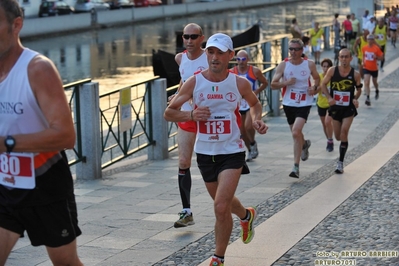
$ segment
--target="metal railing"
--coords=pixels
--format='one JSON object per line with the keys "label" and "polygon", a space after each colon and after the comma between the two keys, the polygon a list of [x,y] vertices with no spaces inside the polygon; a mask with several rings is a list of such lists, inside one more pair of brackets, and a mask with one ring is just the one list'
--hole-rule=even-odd
{"label": "metal railing", "polygon": [[[154,144],[152,136],[153,132],[150,112],[154,103],[149,100],[151,97],[151,82],[159,78],[154,76],[154,78],[123,88],[100,94],[100,128],[102,144],[102,168],[107,167],[148,147]],[[127,89],[130,90],[130,105],[132,117],[132,124],[128,130],[122,131],[120,125],[121,118],[120,101],[120,92]]]}
{"label": "metal railing", "polygon": [[72,159],[68,162],[70,166],[74,165],[80,162],[85,162],[85,157],[82,152],[82,139],[81,126],[80,100],[80,96],[78,88],[84,84],[91,82],[91,79],[87,79],[81,80],[71,83],[66,84],[63,86],[66,94],[68,98],[68,102],[72,113],[74,125],[76,133],[76,142],[75,146],[71,151],[67,151],[68,158],[72,157]]}
{"label": "metal railing", "polygon": [[[169,152],[174,150],[178,147],[177,138],[177,133],[178,127],[177,123],[173,122],[168,122],[168,138],[169,142],[168,149]],[[168,88],[167,89],[167,95],[175,94],[179,86],[179,84]]]}

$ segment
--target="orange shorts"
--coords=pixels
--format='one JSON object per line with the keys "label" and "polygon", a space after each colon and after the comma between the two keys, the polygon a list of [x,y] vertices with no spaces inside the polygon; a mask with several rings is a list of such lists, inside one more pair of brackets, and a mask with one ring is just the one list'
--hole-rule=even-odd
{"label": "orange shorts", "polygon": [[178,122],[178,124],[179,128],[185,131],[192,132],[192,133],[196,133],[197,131],[197,123],[194,121],[188,121],[186,122]]}

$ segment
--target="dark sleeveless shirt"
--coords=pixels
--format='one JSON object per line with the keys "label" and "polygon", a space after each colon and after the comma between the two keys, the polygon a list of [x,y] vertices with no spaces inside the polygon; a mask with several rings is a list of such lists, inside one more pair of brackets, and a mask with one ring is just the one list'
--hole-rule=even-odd
{"label": "dark sleeveless shirt", "polygon": [[334,99],[334,91],[346,92],[350,92],[350,100],[349,98],[350,103],[349,106],[343,106],[335,105],[330,107],[330,110],[344,110],[348,108],[352,108],[354,107],[353,102],[356,83],[354,73],[355,75],[354,68],[351,67],[351,69],[348,75],[344,77],[341,76],[339,72],[338,67],[335,67],[334,73],[330,81],[330,94]]}

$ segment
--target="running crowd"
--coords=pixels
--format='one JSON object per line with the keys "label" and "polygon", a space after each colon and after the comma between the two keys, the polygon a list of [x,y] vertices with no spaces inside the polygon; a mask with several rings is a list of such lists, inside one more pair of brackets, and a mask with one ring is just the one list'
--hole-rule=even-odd
{"label": "running crowd", "polygon": [[[239,200],[234,195],[241,174],[249,174],[249,169],[246,163],[252,161],[259,155],[255,139],[256,131],[261,134],[266,133],[267,127],[259,117],[259,102],[257,97],[269,84],[259,68],[250,65],[250,58],[246,50],[242,50],[235,53],[229,36],[219,32],[209,37],[205,49],[200,47],[204,37],[201,27],[194,23],[190,23],[183,29],[183,40],[186,50],[176,56],[176,61],[179,65],[182,79],[177,93],[169,98],[170,103],[164,114],[166,120],[179,123],[180,145],[184,145],[179,152],[179,162],[178,179],[183,208],[175,224],[176,228],[189,226],[194,224],[193,214],[190,205],[191,178],[189,170],[192,153],[196,151],[197,163],[210,196],[214,200],[215,224],[215,252],[210,263],[211,266],[224,265],[225,255],[232,228],[231,213],[240,217],[241,229],[241,239],[246,244],[250,242],[254,235],[253,221],[256,217],[256,209],[242,206]],[[332,60],[320,57],[322,40],[325,34],[316,21],[309,37],[303,35],[295,18],[292,22],[291,29],[293,36],[288,45],[289,56],[278,65],[270,84],[271,89],[282,90],[282,104],[293,139],[294,164],[289,176],[295,178],[300,178],[299,165],[301,160],[306,161],[309,157],[310,140],[305,138],[303,131],[316,95],[318,112],[327,143],[326,150],[331,153],[334,149],[334,137],[339,143],[339,158],[336,165],[335,174],[344,174],[344,159],[349,146],[348,137],[353,120],[356,116],[364,82],[366,98],[365,104],[370,106],[370,79],[376,90],[375,100],[379,97],[377,78],[379,69],[383,69],[386,41],[389,37],[396,42],[395,18],[397,13],[395,8],[389,20],[379,19],[376,25],[374,16],[369,16],[367,9],[361,24],[354,14],[348,15],[342,23],[338,22],[339,14],[334,15],[333,25],[337,35],[343,34],[346,45],[337,52],[338,64],[334,66]],[[354,57],[358,58],[359,71],[355,70],[351,65]],[[230,60],[235,60],[237,66],[227,69]],[[316,65],[321,65],[322,71],[318,74]],[[312,52],[314,56],[315,61],[308,59]],[[190,130],[190,138],[186,137]]]}
{"label": "running crowd", "polygon": [[[1,173],[0,188],[0,265],[4,265],[12,249],[26,231],[33,246],[44,245],[54,265],[82,265],[77,252],[76,238],[81,234],[78,223],[72,177],[63,150],[74,147],[75,139],[74,129],[59,73],[54,64],[43,55],[22,46],[19,35],[23,25],[23,16],[17,0],[1,0],[0,5],[0,34],[4,40],[0,53],[0,104],[22,104],[24,112],[0,112],[0,142],[5,143],[0,147]],[[262,119],[262,107],[257,97],[269,84],[260,69],[250,64],[250,56],[246,50],[234,52],[232,39],[227,34],[217,33],[209,37],[203,49],[201,45],[205,38],[202,28],[198,24],[190,23],[184,27],[182,37],[186,50],[176,55],[175,60],[179,66],[181,80],[177,93],[169,98],[170,102],[164,113],[164,119],[178,123],[179,152],[178,183],[183,208],[173,227],[178,228],[194,225],[194,218],[190,203],[191,179],[190,171],[192,154],[196,152],[197,164],[208,192],[214,203],[215,225],[215,250],[209,266],[223,266],[233,226],[232,213],[240,219],[241,239],[245,245],[250,243],[255,233],[253,225],[257,215],[256,208],[243,206],[235,194],[241,175],[251,173],[247,163],[257,158],[259,154],[255,137],[256,133],[263,135],[269,129]],[[335,172],[341,175],[344,171],[344,159],[348,146],[348,134],[359,105],[363,79],[367,96],[366,105],[370,105],[370,78],[376,89],[376,100],[379,94],[377,81],[378,73],[377,59],[383,64],[385,49],[385,41],[389,35],[396,44],[397,9],[390,11],[389,22],[390,36],[384,20],[372,29],[363,26],[363,34],[356,39],[352,51],[349,47],[339,50],[339,64],[335,67],[330,59],[320,59],[320,40],[323,35],[316,22],[312,32],[317,38],[310,40],[315,56],[315,61],[308,59],[309,51],[305,51],[309,41],[305,42],[295,19],[291,28],[294,38],[289,41],[289,56],[278,65],[270,84],[271,89],[282,90],[284,112],[293,138],[294,165],[289,177],[300,178],[299,163],[308,159],[311,142],[302,133],[313,103],[314,95],[318,95],[317,105],[320,118],[327,141],[326,151],[334,151],[333,135],[339,142],[339,158]],[[361,30],[352,27],[352,32],[347,32],[348,22],[343,21],[342,25],[348,40]],[[358,72],[351,65],[354,54],[360,59]],[[316,64],[321,64],[323,72],[317,73]],[[333,22],[339,27],[337,13]],[[232,60],[237,64],[233,67],[229,67]]]}

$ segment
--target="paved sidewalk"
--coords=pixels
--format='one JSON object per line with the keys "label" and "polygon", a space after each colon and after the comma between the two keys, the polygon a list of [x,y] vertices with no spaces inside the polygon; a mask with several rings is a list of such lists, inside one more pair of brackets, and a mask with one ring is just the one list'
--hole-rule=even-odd
{"label": "paved sidewalk", "polygon": [[[245,245],[239,240],[239,228],[237,218],[226,256],[226,265],[315,265],[315,259],[332,259],[332,252],[355,251],[399,251],[399,231],[397,224],[399,217],[398,184],[397,179],[398,171],[399,99],[399,58],[398,51],[388,47],[393,56],[380,77],[380,99],[372,101],[371,107],[366,107],[362,96],[358,115],[354,120],[349,136],[349,148],[345,162],[345,173],[340,177],[333,173],[338,154],[339,144],[335,141],[335,152],[329,153],[325,151],[326,142],[316,108],[312,108],[308,121],[304,129],[305,137],[312,140],[309,160],[300,164],[301,175],[300,180],[288,177],[293,161],[291,135],[284,116],[265,118],[270,130],[265,136],[257,136],[259,156],[254,162],[248,163],[252,174],[242,176],[236,194],[245,206],[257,206],[259,217],[256,222],[256,235],[252,243]],[[101,180],[77,182],[75,191],[79,212],[79,221],[83,234],[78,238],[79,254],[85,265],[134,265],[209,265],[209,257],[213,254],[214,242],[213,234],[214,218],[212,202],[205,188],[194,158],[192,170],[193,181],[191,202],[196,224],[186,228],[173,229],[173,224],[177,219],[181,206],[177,180],[177,153],[173,152],[170,159],[162,161],[144,161],[137,159],[121,163],[104,171],[105,177]],[[51,265],[44,247],[33,248],[27,238],[22,238],[15,247],[6,265],[30,266],[35,265]],[[372,258],[368,256],[347,257],[361,265],[399,265],[398,253],[393,257]],[[333,54],[326,52],[325,57]]]}

